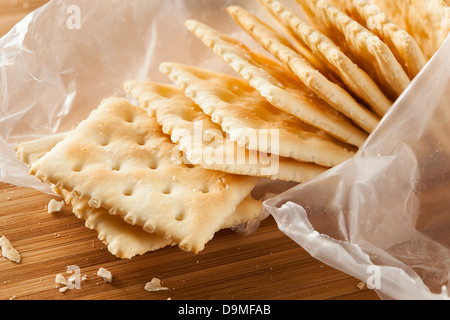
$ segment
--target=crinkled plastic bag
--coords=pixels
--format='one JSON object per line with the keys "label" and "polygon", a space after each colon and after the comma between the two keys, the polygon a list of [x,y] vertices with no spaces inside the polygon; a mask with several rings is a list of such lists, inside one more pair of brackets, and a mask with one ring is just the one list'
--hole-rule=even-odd
{"label": "crinkled plastic bag", "polygon": [[[35,178],[27,175],[27,169],[15,158],[14,149],[15,143],[70,130],[86,117],[103,99],[113,95],[126,96],[121,84],[128,79],[147,80],[171,83],[166,75],[159,72],[160,62],[170,61],[193,65],[225,73],[232,74],[232,70],[208,48],[185,28],[184,22],[191,18],[211,24],[216,28],[242,41],[251,43],[250,38],[231,18],[225,10],[231,4],[241,5],[262,16],[269,17],[257,3],[240,0],[207,1],[201,0],[89,0],[75,1],[53,0],[28,15],[0,40],[0,181],[20,186],[31,187],[50,194],[50,189]],[[254,42],[250,48],[264,52]]]}
{"label": "crinkled plastic bag", "polygon": [[[262,180],[256,191],[260,197],[275,197],[265,202],[266,214],[272,214],[283,232],[294,239],[317,259],[373,285],[382,298],[400,299],[445,298],[449,275],[449,222],[447,191],[450,187],[446,181],[450,168],[449,110],[449,66],[450,46],[448,42],[399,100],[356,157],[309,182],[293,188],[292,184]],[[232,70],[186,30],[183,24],[186,19],[193,18],[203,21],[247,43],[251,49],[264,53],[231,19],[224,10],[229,4],[242,5],[261,17],[271,19],[256,1],[236,0],[207,1],[203,0],[96,0],[72,1],[54,0],[29,15],[0,40],[0,181],[51,193],[47,186],[28,174],[28,169],[15,158],[14,149],[15,143],[73,129],[104,98],[112,95],[123,96],[122,83],[130,79],[145,79],[171,83],[157,68],[162,61],[180,62],[232,74]],[[286,4],[296,8],[295,0],[287,0]],[[259,226],[257,222],[249,227],[250,232]]]}
{"label": "crinkled plastic bag", "polygon": [[384,299],[448,299],[448,287],[450,283],[450,35],[439,51],[398,100],[355,157],[312,180],[291,189],[265,202],[265,206],[275,219],[280,229],[308,251],[312,256],[333,267],[364,281]]}

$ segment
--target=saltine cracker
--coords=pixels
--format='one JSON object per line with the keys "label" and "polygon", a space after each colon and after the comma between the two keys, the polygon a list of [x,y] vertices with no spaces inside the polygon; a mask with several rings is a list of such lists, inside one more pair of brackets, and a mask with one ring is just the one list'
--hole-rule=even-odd
{"label": "saltine cracker", "polygon": [[[198,253],[220,228],[257,183],[258,178],[231,175],[216,171],[207,170],[181,162],[176,158],[180,153],[178,149],[162,131],[159,125],[145,110],[132,105],[125,99],[112,97],[105,100],[63,140],[31,167],[30,173],[35,175],[41,180],[71,192],[74,197],[89,199],[90,206],[96,208],[103,207],[113,214],[119,215],[129,224],[142,226],[145,231],[166,237],[177,244],[183,250]],[[215,203],[214,209],[208,204]]]}
{"label": "saltine cracker", "polygon": [[205,44],[209,47],[254,88],[274,106],[297,117],[305,122],[322,130],[345,143],[359,147],[364,143],[367,138],[368,134],[354,125],[346,118],[318,97],[310,90],[290,71],[274,60],[260,54],[253,52],[240,42],[219,32],[208,26],[195,20],[188,20],[185,24],[187,28]]}
{"label": "saltine cracker", "polygon": [[190,98],[210,117],[212,121],[220,125],[228,135],[231,140],[235,141],[241,146],[252,150],[271,153],[266,144],[250,144],[247,137],[257,135],[253,132],[277,130],[279,139],[278,155],[304,162],[311,162],[327,167],[332,167],[352,157],[356,149],[340,143],[319,130],[305,123],[294,116],[274,107],[245,81],[228,75],[177,63],[163,63],[160,67],[161,71],[169,76],[185,93]]}
{"label": "saltine cracker", "polygon": [[411,81],[409,77],[386,44],[378,37],[346,14],[325,0],[296,0],[302,7],[310,22],[319,30],[341,46],[344,51],[350,58],[370,75],[389,99],[395,100],[402,94]]}
{"label": "saltine cracker", "polygon": [[299,54],[292,47],[283,36],[279,34],[250,12],[239,6],[231,6],[226,9],[236,22],[259,43],[297,76],[303,83],[307,87],[331,106],[355,122],[361,128],[370,134],[376,128],[380,120],[376,115],[360,104],[345,90],[337,84],[332,82],[318,70],[314,68]]}
{"label": "saltine cracker", "polygon": [[124,84],[124,88],[139,102],[140,106],[144,108],[155,117],[165,133],[171,136],[172,141],[178,144],[190,162],[206,169],[222,171],[233,174],[248,175],[269,178],[273,180],[304,182],[326,171],[328,168],[311,163],[301,162],[288,158],[247,149],[238,145],[235,141],[230,140],[219,124],[214,123],[208,115],[178,88],[160,83],[145,81],[130,80]]}
{"label": "saltine cracker", "polygon": [[402,65],[404,69],[412,80],[425,65],[427,61],[415,39],[406,31],[395,23],[377,6],[372,4],[370,0],[329,0],[336,6],[345,12],[376,35],[387,44],[397,59]]}
{"label": "saltine cracker", "polygon": [[387,98],[378,86],[368,74],[351,60],[333,41],[324,34],[313,27],[295,12],[278,1],[272,0],[259,0],[264,7],[279,24],[284,26],[284,30],[293,38],[309,47],[314,54],[321,59],[333,73],[336,78],[340,79],[350,93],[362,101],[380,117],[383,117],[393,104],[391,100]]}

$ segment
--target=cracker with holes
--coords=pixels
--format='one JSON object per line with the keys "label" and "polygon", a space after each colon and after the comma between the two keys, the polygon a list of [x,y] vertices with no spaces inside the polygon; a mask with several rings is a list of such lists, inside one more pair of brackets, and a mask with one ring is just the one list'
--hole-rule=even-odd
{"label": "cracker with holes", "polygon": [[[87,199],[74,198],[72,194],[64,189],[60,190],[52,186],[53,191],[57,194],[63,197],[66,203],[72,206],[72,210],[77,217],[85,221],[85,226],[98,232],[98,237],[107,247],[110,252],[116,256],[123,259],[129,259],[137,255],[141,255],[147,252],[159,249],[171,244],[170,240],[160,236],[146,232],[140,226],[133,226],[123,221],[120,216],[109,214],[108,210],[101,208],[91,208]],[[16,146],[16,152],[17,158],[30,167],[35,163],[53,148],[56,144],[64,139],[67,133],[63,133],[21,143]]]}
{"label": "cracker with holes", "polygon": [[340,113],[326,103],[305,86],[294,74],[279,63],[260,54],[253,52],[240,42],[221,33],[206,25],[195,20],[188,20],[185,24],[188,29],[209,47],[228,64],[246,81],[274,106],[297,117],[303,121],[323,131],[345,143],[359,147],[364,143],[368,134],[353,124]]}
{"label": "cracker with holes", "polygon": [[392,100],[396,100],[409,84],[411,80],[406,73],[389,48],[382,40],[342,11],[333,6],[327,0],[297,0],[304,10],[312,25],[332,39],[336,43],[340,45],[346,54],[372,77],[388,98]]}
{"label": "cracker with holes", "polygon": [[340,79],[344,83],[344,87],[353,95],[362,101],[379,117],[383,117],[390,108],[393,103],[383,92],[367,73],[352,61],[332,40],[309,24],[301,17],[291,9],[279,2],[274,0],[259,0],[260,2],[291,37],[295,41],[300,42],[309,48],[332,71],[336,78]]}
{"label": "cracker with holes", "polygon": [[[52,188],[55,193],[63,197],[66,203],[72,206],[73,213],[80,219],[85,220],[85,226],[98,232],[98,238],[107,246],[107,250],[117,257],[123,259],[130,259],[135,256],[144,254],[174,244],[170,239],[151,233],[145,232],[142,227],[128,224],[119,215],[110,215],[108,211],[102,207],[98,208],[93,208],[89,206],[88,200],[73,197],[71,193],[64,189],[60,190],[53,186]],[[67,133],[53,135],[26,142],[22,142],[16,146],[16,152],[18,159],[27,165],[31,166],[47,153],[59,142],[63,140]],[[249,222],[257,218],[261,212],[262,203],[254,199],[249,195],[244,201],[240,203],[236,210],[225,222],[222,228],[227,228]]]}
{"label": "cracker with holes", "polygon": [[[277,154],[269,154],[250,150],[240,146],[234,141],[230,140],[220,126],[212,121],[210,116],[204,113],[201,108],[185,95],[182,90],[173,86],[152,82],[131,80],[124,84],[125,89],[135,98],[139,101],[140,105],[154,115],[166,134],[170,135],[173,142],[178,144],[190,162],[206,169],[218,170],[233,174],[248,175],[269,178],[275,180],[293,181],[301,183],[310,179],[329,169],[312,163],[300,162],[290,158],[281,157]],[[259,138],[265,141],[275,137],[264,136]],[[277,138],[274,142],[279,143]]]}
{"label": "cracker with holes", "polygon": [[348,0],[330,0],[330,2],[345,12],[359,23],[371,31],[386,43],[411,79],[413,79],[425,65],[427,61],[415,39],[407,32],[391,20],[379,7],[374,5],[368,0],[360,0],[356,1]]}
{"label": "cracker with holes", "polygon": [[128,224],[142,226],[145,231],[166,237],[177,244],[183,250],[198,253],[235,211],[237,206],[247,197],[256,184],[258,179],[254,177],[231,175],[222,172],[202,169],[184,162],[178,149],[162,131],[154,118],[150,117],[146,111],[130,104],[127,100],[113,97],[106,99],[82,122],[48,153],[31,166],[30,173],[36,175],[39,179],[71,193],[75,198],[88,199],[90,206],[96,208],[104,207],[111,214],[120,215]]}
{"label": "cracker with holes", "polygon": [[307,87],[331,106],[355,122],[361,128],[370,134],[376,128],[380,120],[376,115],[366,108],[358,103],[349,93],[340,86],[330,80],[313,67],[299,54],[295,50],[287,40],[250,12],[239,6],[231,6],[226,9],[233,18],[243,29],[298,77],[303,83]]}
{"label": "cracker with holes", "polygon": [[376,5],[401,27],[414,37],[421,49],[427,59],[431,58],[444,42],[450,31],[450,4],[448,0],[409,0],[407,1],[371,0],[372,3]]}
{"label": "cracker with holes", "polygon": [[244,81],[228,75],[177,63],[163,63],[160,67],[161,71],[168,75],[206,114],[210,116],[212,121],[220,125],[223,131],[227,133],[229,138],[242,147],[261,152],[272,152],[266,144],[250,143],[248,137],[259,136],[259,132],[265,133],[274,130],[278,133],[278,154],[283,157],[294,159],[301,162],[309,162],[328,167],[334,166],[350,158],[354,155],[355,150],[341,144],[314,127],[308,125],[294,116],[274,107],[255,90]]}

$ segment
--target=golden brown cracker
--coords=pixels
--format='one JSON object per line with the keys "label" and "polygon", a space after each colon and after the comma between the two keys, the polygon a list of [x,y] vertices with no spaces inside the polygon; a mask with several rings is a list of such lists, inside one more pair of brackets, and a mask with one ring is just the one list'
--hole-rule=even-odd
{"label": "golden brown cracker", "polygon": [[306,22],[295,12],[278,1],[270,0],[260,0],[260,2],[280,24],[284,25],[285,29],[291,36],[297,39],[309,47],[315,55],[321,59],[333,73],[337,77],[345,84],[345,88],[356,97],[366,104],[381,118],[392,106],[393,102],[387,98],[377,85],[367,73],[356,65],[332,40]]}
{"label": "golden brown cracker", "polygon": [[314,164],[296,161],[292,159],[278,156],[273,153],[269,155],[263,152],[251,150],[240,146],[234,141],[230,140],[219,124],[214,123],[207,114],[189,98],[185,95],[183,90],[175,87],[159,83],[144,81],[127,81],[124,85],[126,91],[139,101],[140,105],[154,115],[166,134],[170,135],[173,142],[178,144],[180,148],[185,154],[187,159],[192,163],[207,169],[217,170],[233,174],[248,175],[269,178],[275,180],[303,182],[327,170],[328,168]]}
{"label": "golden brown cracker", "polygon": [[[32,166],[30,172],[42,180],[70,192],[76,198],[88,199],[91,207],[98,208],[103,207],[111,213],[121,216],[127,223],[143,227],[145,231],[167,237],[185,251],[199,252],[258,182],[256,178],[231,175],[216,171],[208,170],[189,165],[180,161],[178,149],[162,131],[154,119],[144,110],[129,104],[128,100],[117,98],[108,98],[55,147]],[[215,203],[214,208],[209,207],[209,203]]]}
{"label": "golden brown cracker", "polygon": [[[283,157],[294,159],[298,161],[315,163],[327,167],[331,167],[348,159],[354,155],[355,150],[349,149],[319,130],[305,123],[294,116],[274,107],[245,81],[228,75],[177,63],[163,63],[160,69],[172,79],[204,112],[210,116],[212,121],[220,125],[223,130],[231,140],[236,141],[238,145],[252,150],[278,154]],[[276,152],[270,145],[263,143],[250,143],[249,137],[259,136],[276,131],[279,140]]]}
{"label": "golden brown cracker", "polygon": [[189,20],[185,23],[188,29],[208,46],[227,63],[245,80],[274,106],[297,117],[303,121],[324,131],[345,143],[359,147],[363,144],[368,135],[363,131],[355,126],[339,112],[332,108],[302,84],[294,74],[277,62],[264,56],[250,51],[244,44],[221,33],[206,25],[194,20]]}
{"label": "golden brown cracker", "polygon": [[387,45],[382,40],[346,14],[342,11],[333,6],[327,0],[297,0],[304,10],[312,24],[319,30],[341,46],[345,53],[360,67],[372,77],[388,98],[392,100],[396,100],[410,83],[410,79]]}
{"label": "golden brown cracker", "polygon": [[348,14],[359,23],[378,36],[387,44],[397,59],[402,65],[404,69],[412,80],[425,65],[427,61],[415,39],[406,31],[395,23],[377,6],[372,4],[371,0],[329,0],[336,6]]}
{"label": "golden brown cracker", "polygon": [[232,6],[227,8],[227,10],[237,23],[270,53],[274,56],[296,75],[303,83],[307,87],[331,106],[355,122],[361,128],[370,134],[377,126],[380,119],[374,114],[366,108],[358,103],[348,92],[338,85],[330,80],[313,67],[299,54],[293,49],[287,40],[250,12],[239,6]]}

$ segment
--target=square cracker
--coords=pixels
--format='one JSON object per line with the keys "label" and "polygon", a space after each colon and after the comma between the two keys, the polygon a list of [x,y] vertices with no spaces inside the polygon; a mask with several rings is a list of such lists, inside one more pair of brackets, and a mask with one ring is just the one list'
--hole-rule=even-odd
{"label": "square cracker", "polygon": [[345,143],[359,147],[364,143],[368,134],[352,124],[348,119],[327,104],[301,83],[295,75],[279,63],[262,55],[253,52],[240,42],[221,33],[206,25],[194,20],[188,20],[185,24],[188,29],[208,46],[256,90],[274,106],[297,117],[303,121],[324,131]]}
{"label": "square cracker", "polygon": [[216,171],[202,169],[179,161],[179,151],[157,123],[145,110],[132,105],[125,99],[112,97],[107,99],[58,144],[31,167],[30,173],[61,190],[67,190],[76,198],[88,199],[91,207],[98,208],[103,207],[111,214],[116,214],[122,217],[127,223],[143,227],[145,231],[166,237],[177,244],[183,250],[198,253],[220,228],[237,207],[256,185],[257,178],[231,175]]}
{"label": "square cracker", "polygon": [[329,169],[312,163],[302,162],[272,154],[271,155],[247,149],[238,145],[235,141],[231,141],[222,130],[221,126],[213,122],[210,117],[203,112],[201,108],[185,95],[183,90],[172,86],[153,82],[129,80],[124,85],[125,90],[138,100],[141,107],[145,108],[150,114],[154,115],[165,133],[171,136],[173,142],[178,144],[190,162],[206,169],[218,170],[233,174],[249,175],[269,178],[275,180],[293,181],[301,183],[310,179]]}
{"label": "square cracker", "polygon": [[[108,210],[101,208],[91,208],[87,199],[74,198],[72,194],[66,190],[58,190],[56,187],[52,186],[53,191],[58,195],[62,196],[67,204],[71,205],[74,213],[78,218],[85,220],[85,226],[98,232],[98,237],[107,247],[109,252],[121,259],[130,259],[135,256],[159,249],[169,245],[175,245],[170,240],[152,233],[145,232],[141,227],[131,225],[122,220],[119,216],[109,214]],[[62,133],[21,143],[16,146],[16,152],[18,159],[28,166],[31,166],[47,153],[59,142],[63,140],[67,133]],[[222,228],[227,228],[251,221],[258,217],[261,209],[261,202],[254,199],[249,195],[237,208],[235,213],[228,218]]]}
{"label": "square cracker", "polygon": [[315,163],[327,167],[332,167],[352,157],[355,151],[340,143],[319,130],[306,124],[294,116],[274,107],[245,81],[220,73],[176,63],[163,63],[160,67],[161,71],[168,75],[185,93],[190,98],[216,123],[227,133],[231,140],[236,141],[238,145],[252,150],[264,152],[273,152],[273,150],[268,150],[264,144],[250,144],[246,138],[253,135],[258,136],[260,131],[265,132],[277,129],[278,135],[278,154],[283,157],[294,159],[298,161]]}
{"label": "square cracker", "polygon": [[[169,239],[153,234],[146,232],[139,226],[133,226],[123,221],[120,216],[109,214],[108,210],[101,208],[90,208],[88,199],[74,198],[72,194],[66,190],[60,190],[52,186],[53,191],[64,199],[66,203],[72,206],[73,213],[80,219],[85,220],[85,225],[90,229],[94,230],[98,233],[98,237],[107,247],[109,252],[121,259],[130,259],[135,256],[139,255],[162,248],[168,245],[173,245]],[[67,133],[63,133],[20,143],[16,147],[16,152],[17,158],[30,167],[47,153],[58,143],[64,139]]]}
{"label": "square cracker", "polygon": [[307,87],[331,106],[346,116],[366,132],[371,133],[377,126],[380,120],[376,115],[366,108],[358,103],[347,91],[337,84],[331,81],[318,70],[313,67],[299,54],[295,50],[283,36],[279,34],[266,24],[250,12],[239,6],[231,6],[226,9],[233,18],[248,34],[281,62],[299,78],[303,83]]}
{"label": "square cracker", "polygon": [[305,12],[313,26],[340,45],[346,54],[372,77],[388,98],[392,100],[396,100],[410,83],[410,79],[387,45],[382,40],[346,14],[325,0],[297,0]]}
{"label": "square cracker", "polygon": [[370,0],[330,0],[330,2],[340,9],[344,11],[359,23],[378,36],[386,43],[411,79],[415,77],[425,65],[427,60],[415,39],[406,31],[395,23],[383,13],[379,7],[372,4]]}
{"label": "square cracker", "polygon": [[279,2],[274,0],[259,0],[260,2],[291,37],[299,42],[303,43],[332,71],[336,78],[341,80],[347,90],[362,101],[380,117],[383,117],[393,104],[391,100],[387,98],[378,86],[368,74],[351,60],[333,41],[324,34],[313,27],[291,9]]}
{"label": "square cracker", "polygon": [[[145,232],[140,226],[127,224],[119,215],[111,215],[105,208],[90,208],[88,199],[74,198],[72,194],[66,190],[60,190],[52,186],[54,192],[64,198],[65,202],[72,206],[73,213],[80,219],[85,220],[85,225],[90,229],[94,230],[98,233],[98,237],[107,247],[109,252],[121,259],[130,259],[133,257],[157,250],[170,245],[175,245],[171,240],[153,233]],[[64,139],[67,133],[63,133],[20,143],[16,147],[16,152],[18,159],[28,166],[31,166],[52,149],[56,144]],[[261,212],[262,202],[254,199],[249,195],[237,208],[234,214],[227,219],[222,228],[227,228],[249,222],[257,218]]]}

